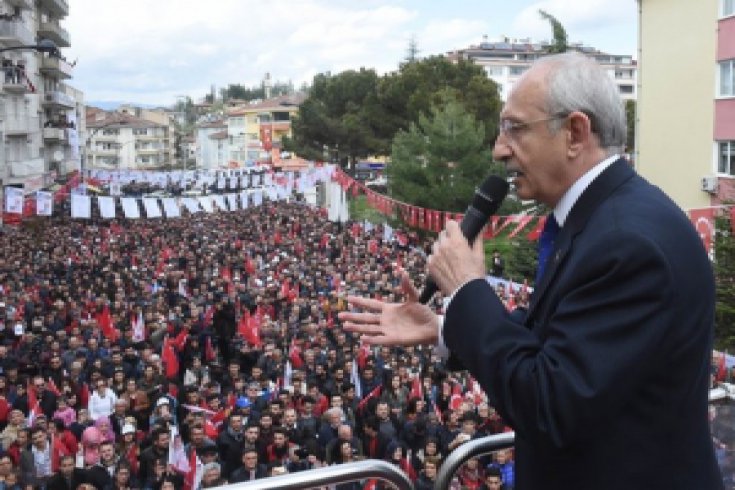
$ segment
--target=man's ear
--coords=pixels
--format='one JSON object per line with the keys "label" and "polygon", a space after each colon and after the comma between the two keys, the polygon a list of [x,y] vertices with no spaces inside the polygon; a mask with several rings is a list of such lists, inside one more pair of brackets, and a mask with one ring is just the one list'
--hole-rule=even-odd
{"label": "man's ear", "polygon": [[568,140],[568,154],[570,158],[577,157],[584,147],[589,145],[590,138],[594,138],[594,134],[592,130],[592,121],[588,115],[580,111],[574,111],[568,115],[567,125],[569,133]]}

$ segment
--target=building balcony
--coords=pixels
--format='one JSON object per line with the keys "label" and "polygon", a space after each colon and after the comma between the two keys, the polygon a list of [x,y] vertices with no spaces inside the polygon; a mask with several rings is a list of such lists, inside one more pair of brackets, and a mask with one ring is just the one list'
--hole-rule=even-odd
{"label": "building balcony", "polygon": [[42,58],[42,63],[40,69],[43,74],[60,79],[68,79],[73,77],[73,67],[67,62],[59,58],[49,56]]}
{"label": "building balcony", "polygon": [[57,17],[63,17],[67,16],[69,12],[69,8],[68,4],[66,0],[40,0],[39,3],[42,8],[50,12]]}
{"label": "building balcony", "polygon": [[40,128],[39,123],[39,117],[18,115],[7,115],[3,117],[4,132],[6,136],[25,136],[29,134],[37,132]]}
{"label": "building balcony", "polygon": [[0,19],[0,41],[7,47],[16,47],[34,45],[36,44],[36,39],[30,30],[26,28],[20,20],[16,20]]}
{"label": "building balcony", "polygon": [[0,72],[0,81],[3,92],[13,94],[22,95],[30,92],[30,88],[25,81],[17,81],[3,82],[8,79]]}
{"label": "building balcony", "polygon": [[151,146],[139,147],[136,148],[136,152],[141,153],[149,154],[156,153],[163,153],[164,149],[163,146],[157,145],[149,145]]}
{"label": "building balcony", "polygon": [[51,142],[59,142],[64,143],[68,141],[66,129],[58,128],[48,127],[43,129],[43,137],[44,141]]}
{"label": "building balcony", "polygon": [[45,94],[43,101],[44,106],[58,107],[62,108],[71,109],[75,108],[76,104],[74,98],[62,92],[58,91],[50,91]]}
{"label": "building balcony", "polygon": [[44,158],[35,158],[33,159],[27,159],[5,160],[11,177],[25,177],[41,175],[45,173],[46,169]]}
{"label": "building balcony", "polygon": [[100,157],[109,156],[113,156],[117,157],[119,153],[120,149],[118,148],[98,148],[89,152],[90,156]]}
{"label": "building balcony", "polygon": [[65,29],[59,26],[58,23],[48,22],[42,22],[40,25],[37,35],[39,39],[47,38],[56,43],[59,48],[71,46],[69,32]]}

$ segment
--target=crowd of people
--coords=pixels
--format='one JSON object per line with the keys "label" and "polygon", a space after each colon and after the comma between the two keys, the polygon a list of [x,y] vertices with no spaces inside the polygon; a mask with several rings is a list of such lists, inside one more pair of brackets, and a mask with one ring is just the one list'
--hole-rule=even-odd
{"label": "crowd of people", "polygon": [[[329,222],[323,212],[303,203],[265,202],[262,206],[225,213],[200,213],[179,219],[115,220],[74,220],[58,215],[34,227],[4,227],[0,234],[0,489],[199,489],[369,458],[384,459],[397,465],[422,489],[432,488],[437,471],[449,452],[472,438],[509,430],[469,376],[448,371],[431,348],[367,348],[341,328],[337,313],[346,308],[345,294],[397,299],[401,269],[421,283],[430,242],[409,234],[388,237],[381,226]],[[513,488],[513,451],[501,451],[492,456],[469,460],[453,481],[454,488]],[[371,480],[339,485],[338,489],[379,488],[382,483]]]}

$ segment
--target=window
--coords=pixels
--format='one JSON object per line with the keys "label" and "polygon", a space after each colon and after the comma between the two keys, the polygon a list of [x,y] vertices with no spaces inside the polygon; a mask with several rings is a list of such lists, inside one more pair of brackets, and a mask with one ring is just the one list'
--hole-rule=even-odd
{"label": "window", "polygon": [[504,67],[502,66],[485,66],[485,69],[488,76],[502,76],[503,74]]}
{"label": "window", "polygon": [[102,134],[107,136],[118,135],[119,135],[119,130],[117,129],[103,129]]}
{"label": "window", "polygon": [[510,74],[513,75],[520,75],[524,73],[528,67],[526,66],[511,66],[510,69]]}
{"label": "window", "polygon": [[148,132],[147,128],[136,128],[134,129],[133,130],[133,134],[136,135],[140,135],[144,136],[148,134]]}
{"label": "window", "polygon": [[633,94],[633,85],[619,85],[619,90],[621,94]]}
{"label": "window", "polygon": [[735,96],[735,60],[727,60],[719,63],[720,76],[719,79],[719,96],[725,97],[730,96]]}
{"label": "window", "polygon": [[721,16],[723,17],[735,15],[735,0],[721,0]]}
{"label": "window", "polygon": [[722,174],[735,175],[735,141],[724,141],[718,143],[718,172]]}

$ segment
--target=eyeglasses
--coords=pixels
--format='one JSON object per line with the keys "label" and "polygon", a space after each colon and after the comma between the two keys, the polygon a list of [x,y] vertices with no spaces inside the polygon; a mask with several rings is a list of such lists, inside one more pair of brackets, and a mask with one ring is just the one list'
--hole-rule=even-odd
{"label": "eyeglasses", "polygon": [[500,133],[510,136],[521,131],[521,130],[526,129],[530,126],[542,122],[547,122],[566,118],[570,113],[559,113],[545,118],[529,121],[527,122],[515,121],[508,119],[500,119],[498,126]]}

